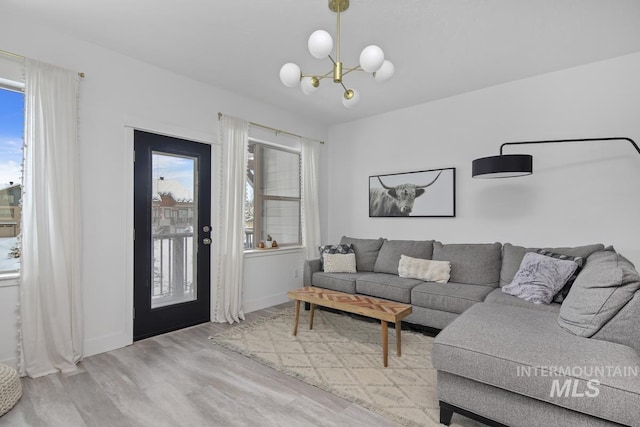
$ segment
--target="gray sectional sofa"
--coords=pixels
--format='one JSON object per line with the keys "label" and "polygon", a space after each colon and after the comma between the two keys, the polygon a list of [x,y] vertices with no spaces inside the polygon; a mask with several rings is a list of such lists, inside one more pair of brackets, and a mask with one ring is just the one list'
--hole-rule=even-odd
{"label": "gray sectional sofa", "polygon": [[[495,426],[594,426],[617,425],[640,426],[640,277],[632,264],[615,251],[600,244],[576,247],[544,248],[554,253],[587,259],[563,304],[538,305],[504,293],[500,289],[512,282],[526,253],[537,249],[504,244],[445,244],[435,241],[415,241],[376,239],[358,239],[343,237],[341,243],[353,245],[356,258],[357,273],[324,273],[319,259],[305,261],[304,285],[372,296],[411,304],[413,313],[402,321],[439,330],[432,351],[432,362],[438,373],[438,391],[442,424],[448,425],[454,411]],[[398,277],[400,255],[451,262],[449,283],[438,283]]]}

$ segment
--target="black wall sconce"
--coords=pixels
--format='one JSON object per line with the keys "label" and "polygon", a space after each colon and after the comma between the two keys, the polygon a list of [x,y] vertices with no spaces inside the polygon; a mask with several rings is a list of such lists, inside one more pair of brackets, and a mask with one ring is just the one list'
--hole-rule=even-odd
{"label": "black wall sconce", "polygon": [[604,138],[568,139],[513,142],[509,142],[503,143],[500,147],[500,155],[481,158],[473,160],[472,165],[472,177],[477,178],[502,178],[515,177],[529,175],[533,173],[533,160],[531,155],[525,154],[503,154],[503,148],[508,145],[543,144],[571,142],[586,142],[618,140],[622,140],[627,141],[632,144],[636,151],[640,154],[640,149],[636,143],[632,139],[625,137],[606,137]]}

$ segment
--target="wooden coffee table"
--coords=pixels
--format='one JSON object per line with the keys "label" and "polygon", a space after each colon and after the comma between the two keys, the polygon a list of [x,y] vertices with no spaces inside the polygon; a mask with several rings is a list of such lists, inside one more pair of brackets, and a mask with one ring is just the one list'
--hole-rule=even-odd
{"label": "wooden coffee table", "polygon": [[350,294],[321,288],[305,287],[287,292],[287,296],[295,301],[295,315],[293,335],[297,335],[300,305],[301,301],[310,303],[310,310],[309,329],[313,329],[314,310],[316,305],[327,307],[380,320],[382,329],[383,363],[384,367],[388,367],[388,322],[395,322],[397,347],[397,355],[401,357],[401,320],[412,312],[411,305],[379,299],[362,295]]}

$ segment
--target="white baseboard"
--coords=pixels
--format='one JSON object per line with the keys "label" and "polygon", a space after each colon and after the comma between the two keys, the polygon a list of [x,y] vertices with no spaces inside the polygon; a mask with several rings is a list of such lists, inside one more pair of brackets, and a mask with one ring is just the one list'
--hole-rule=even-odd
{"label": "white baseboard", "polygon": [[270,307],[289,301],[285,291],[281,293],[275,294],[270,296],[264,297],[258,299],[254,299],[244,302],[244,312],[248,313]]}
{"label": "white baseboard", "polygon": [[[131,336],[123,332],[119,332],[85,340],[84,345],[84,356],[86,357],[124,347],[132,344]],[[276,294],[256,299],[252,299],[244,302],[244,312],[248,313],[283,303],[289,300],[284,291]],[[5,362],[2,363],[10,364]]]}
{"label": "white baseboard", "polygon": [[128,345],[132,344],[131,337],[127,334],[122,332],[120,333],[115,333],[85,340],[84,345],[84,356],[86,357],[124,347]]}

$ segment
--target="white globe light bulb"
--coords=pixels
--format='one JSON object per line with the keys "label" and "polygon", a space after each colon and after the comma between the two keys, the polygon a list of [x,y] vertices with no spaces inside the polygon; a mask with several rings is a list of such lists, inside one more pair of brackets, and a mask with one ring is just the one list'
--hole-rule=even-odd
{"label": "white globe light bulb", "polygon": [[333,48],[333,40],[331,36],[327,31],[321,30],[315,30],[310,36],[308,40],[308,48],[311,55],[318,59],[324,58],[330,54]]}
{"label": "white globe light bulb", "polygon": [[379,84],[388,80],[394,75],[395,69],[394,64],[387,60],[384,60],[383,65],[377,70],[379,71],[374,72],[374,78]]}
{"label": "white globe light bulb", "polygon": [[360,96],[358,92],[354,89],[348,89],[344,94],[342,101],[343,105],[348,108],[355,108],[359,102],[360,98]]}
{"label": "white globe light bulb", "polygon": [[384,59],[384,54],[381,48],[375,45],[370,45],[363,49],[360,55],[360,65],[364,71],[373,73],[379,69],[383,63]]}
{"label": "white globe light bulb", "polygon": [[286,63],[281,67],[280,74],[280,79],[283,85],[290,87],[295,87],[300,83],[301,73],[300,67],[294,63]]}
{"label": "white globe light bulb", "polygon": [[310,95],[314,93],[318,90],[318,87],[319,83],[317,78],[313,77],[303,77],[301,81],[301,88],[302,92],[306,95]]}

